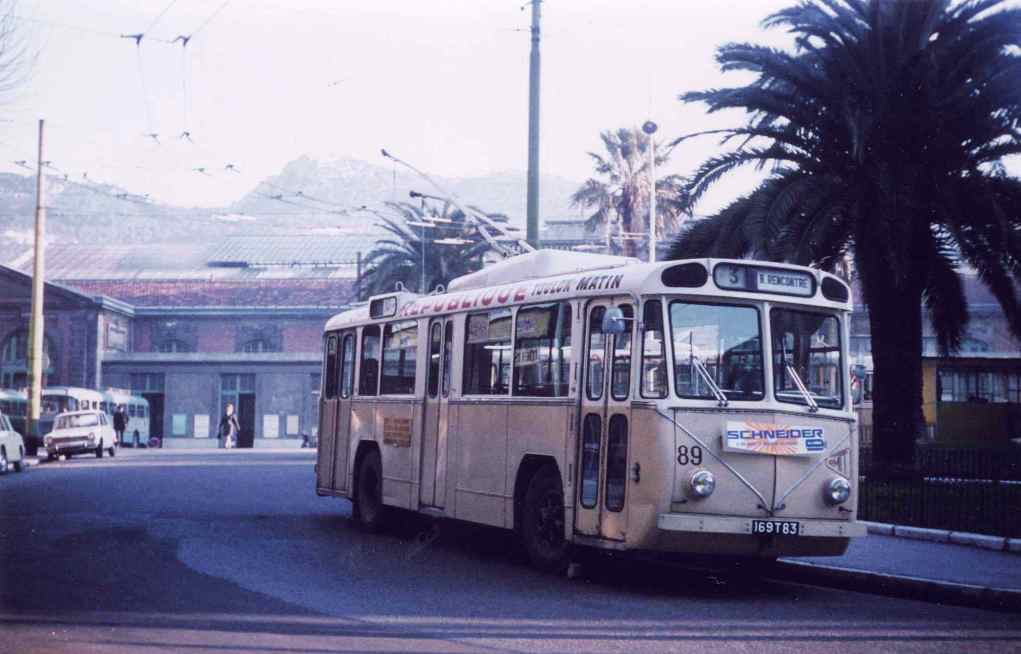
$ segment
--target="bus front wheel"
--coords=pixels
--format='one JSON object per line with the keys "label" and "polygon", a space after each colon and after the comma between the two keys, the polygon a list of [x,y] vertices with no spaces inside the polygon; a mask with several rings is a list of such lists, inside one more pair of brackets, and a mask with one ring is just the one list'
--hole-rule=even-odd
{"label": "bus front wheel", "polygon": [[533,566],[547,572],[560,573],[565,571],[569,562],[570,546],[565,537],[565,520],[563,487],[557,468],[552,465],[545,465],[536,472],[530,480],[525,496],[521,526],[521,536],[524,547]]}
{"label": "bus front wheel", "polygon": [[370,531],[378,531],[384,526],[386,515],[386,508],[383,503],[382,488],[383,477],[380,453],[373,448],[363,456],[359,463],[355,498],[353,504],[354,517],[359,524]]}

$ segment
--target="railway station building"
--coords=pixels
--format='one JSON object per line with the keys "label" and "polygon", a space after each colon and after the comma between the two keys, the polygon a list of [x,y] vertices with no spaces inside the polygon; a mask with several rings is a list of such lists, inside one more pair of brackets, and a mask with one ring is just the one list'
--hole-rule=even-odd
{"label": "railway station building", "polygon": [[[323,326],[330,316],[344,309],[354,298],[358,253],[372,248],[374,238],[358,235],[232,236],[214,244],[159,244],[143,246],[97,246],[84,249],[78,244],[54,245],[47,250],[46,323],[46,385],[128,388],[150,401],[150,435],[160,436],[164,447],[218,447],[217,424],[227,402],[235,405],[242,428],[239,443],[242,447],[298,447],[316,432]],[[0,386],[18,389],[27,383],[27,333],[31,302],[31,252],[0,269]]]}

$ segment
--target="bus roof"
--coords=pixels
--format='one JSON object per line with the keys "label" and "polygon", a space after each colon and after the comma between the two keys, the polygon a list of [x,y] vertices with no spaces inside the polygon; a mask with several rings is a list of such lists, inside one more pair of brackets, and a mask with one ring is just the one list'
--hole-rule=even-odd
{"label": "bus roof", "polygon": [[[836,276],[809,267],[763,261],[724,259],[696,259],[619,265],[620,257],[611,257],[610,265],[536,277],[537,271],[506,266],[494,277],[502,283],[492,286],[478,286],[479,277],[451,284],[451,290],[441,294],[417,295],[405,292],[374,297],[368,304],[334,316],[326,323],[325,331],[331,331],[364,323],[399,319],[414,319],[429,315],[442,315],[593,296],[624,295],[640,296],[669,294],[723,299],[766,300],[847,311],[852,309],[849,287]],[[519,272],[519,278],[513,278],[512,272]]]}
{"label": "bus roof", "polygon": [[500,261],[481,270],[454,279],[449,283],[448,292],[458,292],[542,278],[599,270],[607,270],[641,263],[638,259],[618,256],[546,249],[527,253]]}

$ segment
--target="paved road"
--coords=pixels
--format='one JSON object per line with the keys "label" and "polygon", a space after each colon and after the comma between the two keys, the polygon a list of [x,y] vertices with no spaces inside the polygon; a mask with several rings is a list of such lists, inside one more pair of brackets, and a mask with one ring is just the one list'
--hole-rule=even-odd
{"label": "paved road", "polygon": [[506,533],[448,523],[431,533],[427,522],[409,518],[384,535],[368,535],[350,526],[348,503],[313,495],[311,453],[208,452],[190,453],[124,451],[115,459],[81,459],[32,467],[27,473],[0,477],[0,652],[485,652],[606,652],[727,651],[840,652],[1021,651],[1021,626],[1012,615],[764,581],[741,581],[729,575],[684,572],[662,565],[595,558],[580,579],[570,580],[536,574],[508,551]]}

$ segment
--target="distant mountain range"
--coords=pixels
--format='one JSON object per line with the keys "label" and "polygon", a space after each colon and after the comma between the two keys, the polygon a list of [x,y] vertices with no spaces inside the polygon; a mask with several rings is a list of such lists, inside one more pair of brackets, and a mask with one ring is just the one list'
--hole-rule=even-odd
{"label": "distant mountain range", "polygon": [[[339,227],[368,228],[377,220],[367,213],[345,214],[344,209],[366,205],[378,207],[383,201],[411,201],[407,193],[412,190],[435,195],[436,191],[426,182],[410,172],[351,159],[318,161],[303,156],[287,164],[279,174],[262,181],[251,191],[230,206],[189,208],[158,203],[111,185],[74,182],[55,176],[47,177],[48,238],[62,242],[140,243],[207,239],[233,233],[274,233]],[[466,205],[474,205],[488,212],[507,214],[513,224],[524,226],[527,178],[523,172],[509,171],[480,176],[457,178],[435,177],[436,181]],[[9,262],[31,246],[35,192],[35,177],[0,172],[0,263]],[[554,176],[541,176],[540,215],[544,220],[580,216],[569,207],[569,197],[580,184]]]}
{"label": "distant mountain range", "polygon": [[[413,190],[427,194],[438,194],[435,188],[414,173],[403,169],[377,165],[354,159],[342,159],[334,161],[317,161],[307,157],[302,157],[287,164],[279,175],[268,178],[231,207],[234,211],[254,214],[298,210],[295,204],[320,210],[334,216],[342,209],[374,204],[383,201],[411,201],[408,194]],[[507,171],[480,176],[457,178],[432,176],[438,184],[457,196],[458,200],[467,205],[474,205],[488,212],[506,214],[514,224],[525,225],[526,177],[525,172]],[[544,219],[578,215],[568,207],[570,195],[579,187],[578,182],[547,175],[540,178],[540,216]],[[328,222],[345,224],[345,219],[333,218]],[[368,220],[363,214],[358,220]]]}

